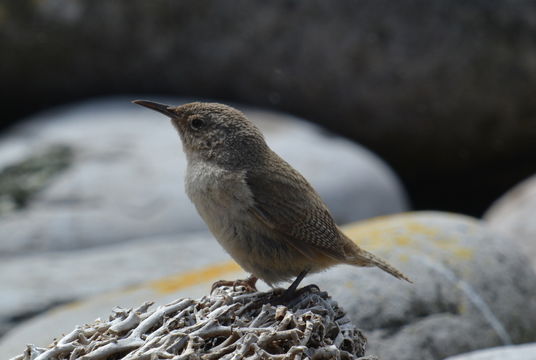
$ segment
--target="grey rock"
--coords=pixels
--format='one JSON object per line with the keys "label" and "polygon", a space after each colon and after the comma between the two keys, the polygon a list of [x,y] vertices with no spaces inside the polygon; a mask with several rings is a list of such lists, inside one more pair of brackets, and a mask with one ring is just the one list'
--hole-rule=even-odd
{"label": "grey rock", "polygon": [[448,356],[483,348],[536,340],[536,291],[536,275],[527,258],[504,237],[488,228],[485,223],[464,216],[445,213],[423,213],[404,214],[366,221],[347,228],[347,233],[365,248],[387,259],[411,278],[414,284],[399,281],[376,269],[359,270],[345,265],[307,279],[329,292],[345,309],[354,323],[362,325],[369,342],[369,350],[383,359],[410,360],[441,360]]}
{"label": "grey rock", "polygon": [[[3,235],[0,244],[0,255],[72,249],[124,241],[156,235],[176,234],[202,230],[206,228],[184,192],[183,179],[186,165],[179,138],[167,120],[160,115],[129,103],[132,98],[116,98],[107,100],[93,101],[48,111],[33,118],[28,122],[5,135],[0,143],[0,169],[40,152],[55,144],[67,146],[75,153],[71,165],[53,180],[28,203],[25,209],[0,217],[0,230]],[[407,208],[404,191],[393,172],[377,157],[358,145],[323,132],[317,127],[286,115],[246,108],[247,115],[262,128],[270,145],[310,180],[330,207],[339,223],[402,211]],[[178,104],[181,100],[167,98],[161,101]]]}
{"label": "grey rock", "polygon": [[[533,92],[536,76],[535,56],[536,8],[534,1],[471,0],[398,2],[389,0],[293,1],[236,1],[232,2],[185,0],[179,2],[138,0],[105,2],[86,0],[3,1],[0,7],[2,31],[0,46],[2,58],[0,95],[3,101],[3,113],[12,117],[54,104],[101,93],[122,93],[136,91],[193,94],[274,107],[319,122],[371,148],[391,163],[407,182],[419,205],[429,208],[440,204],[445,208],[482,212],[484,205],[535,169],[533,155],[536,151],[536,105]],[[466,183],[472,178],[478,179],[473,187]]]}
{"label": "grey rock", "polygon": [[0,172],[0,216],[6,213],[26,207],[31,200],[33,196],[48,185],[52,179],[60,174],[71,165],[72,159],[72,153],[71,148],[64,146],[51,146],[14,165],[4,167]]}
{"label": "grey rock", "polygon": [[507,346],[482,350],[476,351],[447,358],[446,360],[536,360],[536,343],[513,346]]}
{"label": "grey rock", "polygon": [[0,299],[0,322],[4,327],[4,333],[23,319],[28,318],[64,303],[75,301],[118,289],[134,287],[139,284],[174,274],[198,269],[229,260],[229,256],[223,251],[216,241],[204,233],[180,236],[180,242],[177,236],[159,237],[138,240],[124,243],[79,250],[49,252],[3,259],[0,265],[2,295]]}
{"label": "grey rock", "polygon": [[536,271],[536,210],[536,175],[535,175],[516,186],[494,202],[484,215],[484,220],[488,222],[489,226],[498,232],[507,236],[513,244],[520,247],[525,254],[530,258],[533,267]]}
{"label": "grey rock", "polygon": [[[441,360],[448,356],[491,346],[536,341],[536,331],[533,320],[536,316],[536,276],[525,257],[504,239],[473,218],[447,213],[408,213],[364,221],[344,228],[345,232],[360,245],[386,259],[408,275],[415,283],[409,284],[393,278],[377,269],[360,269],[348,266],[340,266],[305,279],[304,284],[315,283],[328,292],[345,310],[354,323],[361,327],[369,342],[367,352],[379,355],[379,359],[414,360]],[[206,242],[202,239],[188,238],[193,242],[198,242],[199,246],[181,248],[181,242],[156,244],[154,248],[147,245],[138,251],[162,266],[171,269],[170,262],[184,264],[178,277],[157,279],[168,291],[157,291],[154,282],[129,289],[119,289],[82,299],[75,306],[66,305],[39,315],[16,327],[0,341],[0,353],[18,354],[26,343],[34,343],[41,346],[49,343],[52,335],[107,314],[112,306],[133,306],[149,299],[161,305],[178,297],[204,295],[214,280],[242,278],[245,274],[232,267],[225,267],[226,271],[214,271],[214,265],[229,258],[214,241]],[[123,268],[130,272],[135,265],[109,261],[104,267],[101,277],[122,276]],[[108,260],[129,248],[128,244],[114,245],[123,251],[109,251]],[[191,265],[207,256],[214,256],[207,261],[192,269]],[[151,274],[161,273],[148,263],[144,270]],[[88,278],[89,265],[83,265],[84,272],[83,279]],[[100,279],[89,279],[90,283],[99,285]],[[125,252],[125,261],[134,259]],[[82,251],[94,252],[98,249],[87,249]],[[43,265],[34,271],[45,270]],[[64,262],[68,261],[67,253]]]}

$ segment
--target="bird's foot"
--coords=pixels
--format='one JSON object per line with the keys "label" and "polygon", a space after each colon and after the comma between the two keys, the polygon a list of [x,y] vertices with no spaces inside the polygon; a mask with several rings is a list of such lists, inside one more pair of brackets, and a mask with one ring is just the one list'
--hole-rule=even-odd
{"label": "bird's foot", "polygon": [[215,289],[224,286],[228,286],[233,288],[233,291],[236,291],[236,286],[243,286],[247,292],[257,292],[256,283],[258,279],[254,276],[250,276],[246,279],[240,279],[232,281],[224,280],[219,280],[212,284],[211,291],[211,295]]}
{"label": "bird's foot", "polygon": [[314,292],[320,292],[320,289],[318,285],[314,284],[310,284],[310,285],[305,286],[295,291],[294,297],[301,296],[301,295],[313,292],[313,289],[317,290]]}
{"label": "bird's foot", "polygon": [[291,307],[297,303],[302,300],[303,296],[313,292],[320,292],[320,288],[315,284],[311,284],[306,286],[299,289],[295,289],[291,288],[287,289],[281,294],[273,298],[268,301],[271,305],[275,306],[280,305],[285,305]]}

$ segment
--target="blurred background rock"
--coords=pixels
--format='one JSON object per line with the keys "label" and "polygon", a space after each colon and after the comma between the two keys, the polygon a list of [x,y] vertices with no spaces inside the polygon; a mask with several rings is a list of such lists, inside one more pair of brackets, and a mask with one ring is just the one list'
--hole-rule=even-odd
{"label": "blurred background rock", "polygon": [[397,2],[385,0],[299,1],[163,1],[17,0],[0,2],[0,70],[3,126],[16,122],[24,115],[55,105],[96,95],[141,92],[192,96],[247,103],[285,111],[318,123],[373,150],[394,167],[408,189],[415,208],[432,208],[479,215],[502,193],[534,172],[536,167],[536,103],[533,96],[536,79],[536,2],[528,0],[491,0],[413,1]]}
{"label": "blurred background rock", "polygon": [[[307,281],[318,279],[357,316],[368,316],[367,307],[347,295],[349,286],[361,291],[376,283],[375,297],[363,295],[364,304],[374,304],[374,319],[388,319],[375,330],[365,329],[377,354],[396,354],[400,359],[437,358],[489,346],[535,341],[533,328],[526,325],[536,310],[536,254],[534,217],[536,160],[536,2],[527,0],[389,1],[385,0],[293,1],[180,1],[0,0],[0,95],[2,102],[0,133],[0,356],[18,353],[39,334],[51,334],[43,324],[59,327],[54,314],[64,314],[68,330],[81,319],[56,307],[77,299],[81,308],[102,296],[119,305],[134,300],[131,287],[178,273],[191,281],[184,291],[206,293],[209,280],[230,276],[217,265],[229,259],[206,230],[180,186],[185,164],[176,133],[162,117],[128,103],[138,96],[175,104],[194,99],[208,99],[235,104],[263,129],[271,146],[312,181],[340,223],[420,209],[443,210],[485,218],[479,222],[448,214],[433,215],[409,214],[364,222],[362,227],[372,235],[394,229],[378,243],[386,244],[385,257],[390,260],[410,243],[424,244],[406,255],[403,268],[417,281],[414,286],[378,280],[382,274],[342,267]],[[439,270],[427,269],[423,260],[430,256],[429,246],[450,249],[462,243],[470,250],[438,257]],[[507,336],[488,336],[481,321],[495,317]],[[391,341],[414,328],[420,331],[414,341]],[[110,305],[99,304],[91,314],[108,314]],[[392,300],[413,310],[386,305],[377,298]],[[483,303],[466,301],[477,294]],[[343,282],[330,279],[344,273]],[[202,283],[198,274],[211,274]],[[155,294],[142,292],[143,301]],[[115,290],[126,296],[112,297]]]}

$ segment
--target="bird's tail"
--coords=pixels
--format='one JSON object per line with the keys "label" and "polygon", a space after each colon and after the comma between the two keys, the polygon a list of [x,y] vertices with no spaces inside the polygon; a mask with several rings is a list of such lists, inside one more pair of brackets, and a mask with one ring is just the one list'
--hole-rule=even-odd
{"label": "bird's tail", "polygon": [[410,283],[413,283],[408,277],[388,263],[379,257],[356,246],[357,249],[353,248],[352,255],[348,261],[349,264],[358,266],[367,267],[375,266],[390,274],[398,279],[402,279]]}

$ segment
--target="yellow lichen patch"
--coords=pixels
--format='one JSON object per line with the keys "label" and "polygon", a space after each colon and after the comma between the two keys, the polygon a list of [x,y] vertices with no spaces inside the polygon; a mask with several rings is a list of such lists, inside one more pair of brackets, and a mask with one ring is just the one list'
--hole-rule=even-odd
{"label": "yellow lichen patch", "polygon": [[438,235],[439,231],[439,229],[429,226],[417,221],[405,221],[403,224],[405,228],[410,234],[414,234],[425,235],[430,237],[434,237]]}
{"label": "yellow lichen patch", "polygon": [[409,245],[412,241],[412,239],[408,236],[398,236],[394,238],[394,242],[395,241],[397,245],[405,246]]}
{"label": "yellow lichen patch", "polygon": [[75,310],[83,306],[84,305],[84,301],[82,300],[77,300],[65,304],[62,306],[56,307],[51,310],[50,309],[50,313],[59,312],[61,312],[67,309],[68,310]]}
{"label": "yellow lichen patch", "polygon": [[474,250],[469,248],[463,247],[459,247],[456,249],[454,249],[453,254],[459,258],[465,260],[469,260],[473,258],[474,256]]}
{"label": "yellow lichen patch", "polygon": [[415,215],[410,213],[404,215],[386,216],[352,224],[344,227],[345,234],[358,244],[372,250],[390,248],[394,246],[415,246],[415,236],[424,237],[434,237],[438,235],[439,230],[433,227],[423,224],[415,219]]}
{"label": "yellow lichen patch", "polygon": [[360,246],[372,252],[381,252],[386,250],[410,248],[426,251],[427,255],[435,257],[445,253],[451,254],[458,259],[465,261],[471,259],[474,255],[472,249],[461,244],[465,232],[472,228],[471,223],[466,221],[472,218],[444,213],[435,213],[443,217],[451,217],[459,222],[467,223],[466,227],[459,234],[454,230],[442,228],[426,221],[427,217],[434,216],[434,213],[406,213],[392,216],[384,216],[347,225],[343,229],[346,235]]}
{"label": "yellow lichen patch", "polygon": [[403,254],[399,255],[399,260],[402,262],[408,262],[410,261],[410,257],[406,254]]}
{"label": "yellow lichen patch", "polygon": [[241,270],[241,269],[235,262],[227,262],[227,263],[209,266],[198,270],[179,274],[167,277],[150,283],[149,286],[153,288],[156,291],[163,294],[172,293],[185,288],[188,287],[200,284],[200,283],[219,280],[226,275]]}
{"label": "yellow lichen patch", "polygon": [[470,260],[474,257],[474,252],[472,248],[465,246],[461,244],[462,239],[458,237],[454,236],[445,236],[436,238],[433,244],[435,248],[441,250],[450,254],[460,260]]}
{"label": "yellow lichen patch", "polygon": [[388,247],[388,243],[393,243],[389,245],[394,245],[393,241],[394,237],[392,230],[387,227],[377,227],[375,223],[368,224],[366,223],[360,223],[358,224],[346,226],[342,229],[348,237],[361,246],[366,246],[370,249]]}

